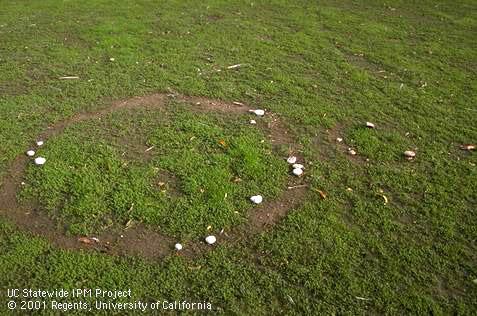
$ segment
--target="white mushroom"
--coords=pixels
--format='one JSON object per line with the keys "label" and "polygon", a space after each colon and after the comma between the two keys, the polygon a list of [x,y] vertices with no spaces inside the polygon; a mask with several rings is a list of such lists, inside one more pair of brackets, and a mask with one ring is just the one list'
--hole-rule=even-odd
{"label": "white mushroom", "polygon": [[205,240],[207,244],[211,245],[215,243],[216,241],[216,237],[212,235],[210,235],[206,237]]}
{"label": "white mushroom", "polygon": [[253,203],[258,204],[262,203],[263,199],[264,198],[260,195],[254,195],[256,196],[252,196],[250,199]]}
{"label": "white mushroom", "polygon": [[40,140],[36,142],[37,146],[41,146],[45,143],[41,140]]}
{"label": "white mushroom", "polygon": [[256,124],[256,121],[254,120],[250,120],[250,124]]}
{"label": "white mushroom", "polygon": [[292,168],[293,167],[295,169],[304,169],[304,165],[300,164],[293,164]]}
{"label": "white mushroom", "polygon": [[375,128],[375,125],[374,124],[370,122],[366,122],[366,127],[371,128]]}
{"label": "white mushroom", "polygon": [[413,151],[408,150],[404,152],[404,156],[405,156],[409,159],[413,159],[416,155],[417,154]]}
{"label": "white mushroom", "polygon": [[176,243],[175,246],[174,246],[177,251],[179,251],[183,249],[183,247],[180,243]]}
{"label": "white mushroom", "polygon": [[42,157],[36,157],[34,161],[36,165],[43,165],[46,161],[46,159]]}
{"label": "white mushroom", "polygon": [[343,141],[343,138],[338,137],[337,139],[336,137],[336,141],[340,143]]}
{"label": "white mushroom", "polygon": [[28,150],[26,153],[27,156],[31,157],[35,155],[35,151],[33,150]]}
{"label": "white mushroom", "polygon": [[348,147],[348,152],[349,154],[354,156],[355,155],[358,153],[353,149],[349,148]]}
{"label": "white mushroom", "polygon": [[261,109],[258,109],[254,110],[248,110],[258,116],[264,116],[265,112],[265,111]]}
{"label": "white mushroom", "polygon": [[287,161],[289,164],[293,164],[296,163],[297,159],[297,157],[293,156],[289,156],[291,157],[288,157]]}
{"label": "white mushroom", "polygon": [[293,174],[297,176],[301,176],[303,174],[303,170],[300,168],[297,168],[293,169]]}

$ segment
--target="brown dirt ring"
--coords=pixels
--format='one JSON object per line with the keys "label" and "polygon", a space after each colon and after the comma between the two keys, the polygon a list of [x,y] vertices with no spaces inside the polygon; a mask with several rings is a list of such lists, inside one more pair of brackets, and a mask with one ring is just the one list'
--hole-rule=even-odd
{"label": "brown dirt ring", "polygon": [[[8,219],[22,229],[31,233],[36,236],[45,238],[53,244],[64,249],[93,249],[113,255],[135,255],[147,258],[162,258],[172,253],[188,257],[195,256],[226,242],[237,243],[246,243],[249,238],[268,229],[285,216],[302,201],[307,191],[303,178],[289,177],[287,187],[296,187],[292,189],[284,188],[283,192],[277,199],[265,202],[252,208],[245,223],[223,233],[216,232],[217,241],[214,246],[206,245],[203,241],[193,240],[184,243],[184,249],[178,253],[174,249],[175,239],[152,229],[141,224],[125,229],[116,228],[107,230],[96,236],[100,241],[96,243],[85,244],[78,241],[78,236],[67,235],[64,228],[58,227],[58,223],[35,208],[30,206],[20,205],[17,200],[17,194],[20,189],[26,167],[29,161],[23,153],[15,158],[3,180],[3,184],[0,190],[0,215]],[[211,111],[241,114],[249,112],[249,107],[237,102],[232,104],[221,101],[197,97],[158,93],[152,95],[114,102],[108,107],[97,112],[81,113],[48,127],[38,138],[45,140],[59,134],[67,127],[78,122],[103,116],[120,109],[145,108],[159,108],[165,106],[168,99],[172,98],[189,104],[192,111],[210,112]],[[278,146],[288,146],[289,153],[299,157],[299,148],[286,128],[275,114],[267,112],[266,120],[259,120],[257,125],[266,132],[275,149]]]}

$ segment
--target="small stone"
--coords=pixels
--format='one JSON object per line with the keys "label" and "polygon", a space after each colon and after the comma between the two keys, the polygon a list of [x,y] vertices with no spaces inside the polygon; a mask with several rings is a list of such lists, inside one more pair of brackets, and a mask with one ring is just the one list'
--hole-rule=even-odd
{"label": "small stone", "polygon": [[375,125],[374,124],[370,122],[366,122],[366,127],[371,128],[375,128]]}
{"label": "small stone", "polygon": [[36,165],[41,165],[45,164],[46,160],[45,158],[41,157],[36,157],[34,161]]}
{"label": "small stone", "polygon": [[33,150],[28,150],[26,153],[27,156],[31,157],[35,155],[35,151]]}
{"label": "small stone", "polygon": [[404,156],[408,158],[409,159],[413,159],[416,155],[417,154],[413,151],[408,150],[404,152]]}
{"label": "small stone", "polygon": [[183,249],[183,247],[180,243],[176,243],[175,246],[174,246],[177,251],[179,251]]}
{"label": "small stone", "polygon": [[290,164],[292,164],[296,163],[297,159],[297,157],[293,156],[291,156],[287,158],[287,162]]}
{"label": "small stone", "polygon": [[36,142],[37,146],[41,146],[45,143],[44,142],[40,140],[41,141],[38,141]]}
{"label": "small stone", "polygon": [[255,124],[258,123],[254,120],[250,120],[250,124]]}
{"label": "small stone", "polygon": [[293,167],[295,169],[304,169],[304,166],[301,164],[293,164],[292,168]]}
{"label": "small stone", "polygon": [[255,195],[257,196],[252,196],[250,199],[253,203],[258,204],[262,203],[263,199],[264,198],[260,195]]}
{"label": "small stone", "polygon": [[303,170],[299,168],[295,168],[294,170],[293,168],[293,174],[297,176],[301,176],[303,174]]}
{"label": "small stone", "polygon": [[212,235],[210,235],[206,237],[205,240],[207,244],[211,245],[215,243],[216,241],[216,237]]}

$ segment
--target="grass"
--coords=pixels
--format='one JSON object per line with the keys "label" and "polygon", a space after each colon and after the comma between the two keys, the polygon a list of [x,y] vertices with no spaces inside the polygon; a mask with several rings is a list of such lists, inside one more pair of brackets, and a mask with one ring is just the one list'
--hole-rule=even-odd
{"label": "grass", "polygon": [[[0,13],[0,174],[4,176],[9,165],[50,124],[79,112],[99,110],[114,100],[162,91],[244,102],[279,113],[303,147],[310,187],[326,192],[325,200],[313,189],[302,204],[271,230],[256,237],[245,247],[224,245],[194,260],[171,256],[160,262],[57,249],[42,239],[28,235],[4,220],[0,220],[0,279],[2,296],[5,288],[132,288],[134,299],[210,301],[219,314],[475,314],[477,277],[475,249],[476,153],[460,151],[459,144],[477,142],[476,111],[475,3],[471,1],[415,2],[348,1],[198,2],[107,1],[63,2],[48,0],[38,2],[2,1]],[[116,112],[101,123],[87,121],[70,127],[40,150],[49,159],[43,169],[29,169],[26,183],[32,184],[21,196],[39,198],[45,212],[68,224],[72,234],[102,228],[104,218],[121,225],[130,218],[154,225],[172,235],[193,238],[202,235],[206,223],[232,226],[243,220],[229,215],[247,208],[245,197],[260,186],[269,196],[276,196],[286,168],[278,156],[267,155],[268,145],[257,142],[264,135],[234,117],[198,115],[172,103],[170,112],[160,119],[147,112]],[[159,181],[153,167],[177,181],[177,187],[162,192],[150,184]],[[135,144],[158,148],[146,160]],[[405,161],[401,153],[409,148],[418,152],[415,161]],[[247,180],[233,187],[228,180],[236,174]],[[346,146],[355,148],[360,156],[353,160],[346,153]],[[206,198],[196,192],[200,185],[212,188]],[[57,80],[64,75],[79,75],[80,80]],[[376,124],[376,130],[362,128],[366,120]],[[225,150],[216,143],[223,138],[230,146]],[[227,65],[244,64],[239,69],[226,70]],[[337,136],[345,138],[343,147],[334,141]],[[227,201],[221,199],[223,192],[231,192]],[[126,214],[134,201],[134,213]],[[212,163],[217,173],[207,172]],[[382,195],[390,201],[384,206]]]}
{"label": "grass", "polygon": [[242,221],[249,206],[248,197],[259,193],[268,199],[276,197],[282,187],[287,171],[286,162],[271,155],[270,145],[261,142],[263,135],[248,126],[247,118],[223,117],[212,114],[199,114],[180,109],[181,103],[171,106],[171,112],[143,110],[138,113],[119,112],[100,120],[92,119],[84,123],[78,123],[38,150],[38,154],[49,158],[49,163],[43,169],[31,164],[27,172],[27,183],[24,187],[23,197],[38,201],[41,207],[55,217],[66,222],[69,232],[73,234],[93,234],[115,223],[125,224],[131,221],[139,221],[178,237],[187,238],[203,236],[208,226],[223,228]]}

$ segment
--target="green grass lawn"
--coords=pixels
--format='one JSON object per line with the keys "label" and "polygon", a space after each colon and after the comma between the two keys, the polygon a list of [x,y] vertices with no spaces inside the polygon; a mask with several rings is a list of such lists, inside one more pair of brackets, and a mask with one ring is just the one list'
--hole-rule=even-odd
{"label": "green grass lawn", "polygon": [[[476,152],[460,150],[459,145],[477,142],[477,15],[476,1],[248,1],[0,1],[0,186],[8,175],[9,166],[37,140],[38,135],[56,123],[81,113],[100,111],[116,101],[156,93],[173,93],[243,103],[278,115],[301,148],[309,190],[302,203],[275,226],[240,243],[226,242],[195,257],[170,255],[164,259],[109,255],[98,252],[62,249],[0,217],[0,312],[7,313],[6,288],[72,289],[77,288],[132,289],[132,300],[211,302],[214,312],[228,315],[325,314],[447,314],[471,315],[477,313],[477,166]],[[191,111],[183,102],[170,100],[162,109],[123,109],[107,114],[100,120],[85,120],[69,126],[37,151],[48,160],[43,167],[28,165],[19,202],[35,201],[38,209],[72,235],[95,234],[110,225],[123,226],[130,221],[139,222],[179,240],[201,240],[210,225],[215,230],[237,226],[246,221],[251,206],[248,197],[259,192],[271,201],[285,190],[287,174],[286,147],[273,152],[265,131],[248,123],[252,115]],[[402,157],[406,149],[418,153],[411,162]],[[366,120],[376,124],[376,129],[366,129]],[[358,152],[354,157],[347,153],[348,146]],[[59,80],[63,76],[79,76],[74,80]],[[8,211],[1,200],[0,211]],[[226,69],[238,63],[242,67]],[[54,314],[51,309],[39,313]]]}

